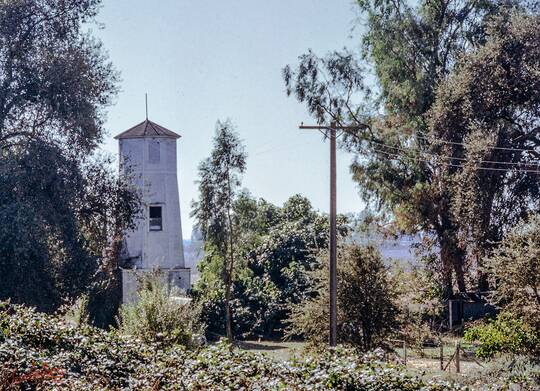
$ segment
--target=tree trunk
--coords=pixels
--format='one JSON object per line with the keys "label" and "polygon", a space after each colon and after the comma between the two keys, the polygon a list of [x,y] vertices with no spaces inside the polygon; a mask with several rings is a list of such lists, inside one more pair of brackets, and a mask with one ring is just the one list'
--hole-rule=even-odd
{"label": "tree trunk", "polygon": [[[442,281],[441,280],[442,290],[442,297],[445,301],[453,297],[453,280],[452,271],[455,271],[457,280],[463,279],[463,274],[462,269],[458,263],[463,260],[456,258],[458,250],[457,243],[449,206],[451,201],[448,198],[448,192],[444,191],[445,187],[441,181],[440,185],[442,197],[439,201],[439,214],[437,217],[436,229],[440,247],[440,254]],[[458,280],[458,286],[461,284]]]}
{"label": "tree trunk", "polygon": [[[230,239],[229,237],[229,264],[226,273],[225,299],[226,321],[226,332],[228,341],[231,343],[234,341],[234,337],[232,329],[232,310],[230,304],[231,293],[232,287],[232,281],[234,266],[234,254],[232,232],[232,225],[229,232]],[[229,213],[229,224],[231,224],[230,211]]]}
{"label": "tree trunk", "polygon": [[234,341],[234,338],[232,330],[232,313],[230,304],[231,286],[231,282],[229,277],[227,282],[226,283],[225,300],[226,322],[226,333],[228,341],[231,343]]}
{"label": "tree trunk", "polygon": [[228,198],[227,217],[229,228],[229,246],[229,264],[225,274],[227,274],[226,279],[225,303],[226,311],[226,332],[229,343],[235,342],[232,327],[232,310],[230,304],[234,266],[234,235],[231,215],[232,203],[232,191],[229,174],[227,178],[228,184]]}
{"label": "tree trunk", "polygon": [[448,299],[452,297],[453,293],[453,284],[452,271],[454,272],[457,285],[459,292],[466,292],[465,275],[463,268],[464,264],[465,256],[464,252],[458,246],[455,240],[449,235],[445,235],[440,243],[440,254],[442,266],[442,272],[443,298]]}
{"label": "tree trunk", "polygon": [[[482,270],[484,257],[492,252],[494,246],[493,242],[499,242],[502,238],[502,234],[498,228],[491,226],[491,219],[494,212],[494,199],[496,191],[495,188],[502,186],[501,182],[505,176],[501,174],[492,174],[491,181],[489,188],[489,196],[485,198],[485,204],[481,210],[482,214],[481,222],[482,234],[476,241],[478,247],[476,250],[477,286],[478,291],[482,292],[489,291],[489,286],[488,275]],[[492,160],[496,160],[499,158],[495,158]]]}
{"label": "tree trunk", "polygon": [[482,271],[483,264],[482,260],[483,256],[477,256],[477,279],[478,289],[480,292],[484,292],[489,291],[490,287],[489,286],[488,275]]}
{"label": "tree trunk", "polygon": [[441,269],[442,279],[441,283],[443,292],[442,291],[442,295],[444,300],[450,299],[453,295],[452,270],[452,258],[450,254],[450,249],[448,243],[443,239],[440,244],[441,248],[440,247]]}
{"label": "tree trunk", "polygon": [[456,249],[456,250],[453,256],[454,266],[455,277],[459,292],[462,293],[466,292],[465,276],[464,267],[463,269],[464,264],[465,256],[461,249]]}

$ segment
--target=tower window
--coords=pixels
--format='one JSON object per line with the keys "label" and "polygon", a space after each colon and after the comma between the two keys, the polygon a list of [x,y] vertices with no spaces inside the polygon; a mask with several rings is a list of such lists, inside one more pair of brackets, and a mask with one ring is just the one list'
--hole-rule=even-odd
{"label": "tower window", "polygon": [[162,207],[160,206],[150,206],[149,209],[149,230],[152,231],[161,231],[163,230],[162,219]]}
{"label": "tower window", "polygon": [[149,163],[156,164],[160,163],[160,145],[159,141],[150,141],[148,145],[148,159]]}

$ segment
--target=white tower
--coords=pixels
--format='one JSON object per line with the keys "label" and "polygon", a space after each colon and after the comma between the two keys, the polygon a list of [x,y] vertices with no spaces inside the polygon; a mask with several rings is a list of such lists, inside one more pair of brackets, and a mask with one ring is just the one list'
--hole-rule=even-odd
{"label": "white tower", "polygon": [[176,141],[181,136],[147,119],[141,123],[114,137],[119,141],[120,167],[120,175],[128,175],[142,193],[142,213],[134,230],[125,233],[125,260],[122,272],[124,302],[132,301],[136,296],[138,275],[159,269],[170,287],[175,287],[186,290],[190,288],[190,269],[185,268],[181,224],[177,171],[177,154]]}

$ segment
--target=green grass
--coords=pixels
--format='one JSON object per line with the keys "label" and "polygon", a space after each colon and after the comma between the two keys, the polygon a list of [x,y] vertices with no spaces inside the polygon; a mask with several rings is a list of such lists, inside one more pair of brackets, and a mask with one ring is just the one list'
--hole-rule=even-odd
{"label": "green grass", "polygon": [[305,348],[306,344],[305,342],[294,342],[286,341],[288,342],[276,341],[240,341],[236,343],[239,348],[243,350],[259,353],[263,353],[276,360],[285,361],[290,359],[293,357],[297,357],[301,355]]}

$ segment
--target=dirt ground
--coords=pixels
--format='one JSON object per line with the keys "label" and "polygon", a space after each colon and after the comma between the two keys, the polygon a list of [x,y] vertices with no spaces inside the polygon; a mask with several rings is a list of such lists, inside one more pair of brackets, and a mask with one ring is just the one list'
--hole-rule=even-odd
{"label": "dirt ground", "polygon": [[237,343],[241,349],[265,354],[274,359],[283,361],[291,359],[293,357],[299,357],[304,349],[306,343],[302,342],[292,342],[270,341],[241,341]]}
{"label": "dirt ground", "polygon": [[[293,357],[300,357],[306,344],[302,342],[259,341],[242,341],[237,344],[242,349],[265,354],[274,359],[282,361],[291,359]],[[434,373],[445,374],[440,369],[440,360],[429,358],[420,358],[412,356],[407,359],[407,367],[412,369]],[[460,363],[460,369],[462,374],[467,375],[475,372],[483,368],[477,362],[463,358]],[[446,373],[456,373],[455,363],[451,362],[448,366]],[[449,358],[448,356],[444,363],[446,365]]]}
{"label": "dirt ground", "polygon": [[[438,360],[423,358],[410,358],[407,362],[407,367],[419,370],[424,370],[432,372],[442,372],[440,369],[440,361]],[[464,374],[468,374],[473,373],[481,369],[481,365],[473,361],[463,361],[463,359],[460,363],[460,373]],[[452,362],[448,367],[447,372],[454,373],[456,372],[455,362]],[[446,365],[447,361],[443,364]]]}

